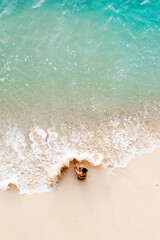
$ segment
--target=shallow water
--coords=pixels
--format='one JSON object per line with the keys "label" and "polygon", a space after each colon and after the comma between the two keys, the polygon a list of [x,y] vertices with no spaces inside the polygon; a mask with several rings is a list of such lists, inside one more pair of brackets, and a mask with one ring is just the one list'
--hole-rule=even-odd
{"label": "shallow water", "polygon": [[1,142],[0,149],[1,154],[0,181],[1,188],[6,188],[9,183],[16,184],[20,192],[29,194],[37,192],[49,191],[56,176],[63,165],[68,165],[73,158],[81,160],[86,159],[94,165],[102,164],[112,169],[118,166],[125,166],[134,155],[152,150],[160,145],[160,130],[158,125],[160,118],[160,81],[159,77],[160,67],[160,34],[159,15],[160,9],[158,1],[99,1],[95,0],[85,1],[53,1],[49,0],[33,1],[20,1],[1,1],[0,6],[0,101]]}

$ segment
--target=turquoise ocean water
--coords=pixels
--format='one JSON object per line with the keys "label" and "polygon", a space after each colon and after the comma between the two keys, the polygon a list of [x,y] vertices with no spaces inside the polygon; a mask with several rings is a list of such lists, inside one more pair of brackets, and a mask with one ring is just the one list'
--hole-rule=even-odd
{"label": "turquoise ocean water", "polygon": [[125,166],[134,155],[152,150],[160,145],[160,129],[159,125],[160,115],[160,10],[159,1],[144,0],[117,0],[113,1],[99,0],[33,0],[0,0],[0,116],[1,130],[0,156],[1,160],[0,175],[0,188],[6,188],[10,182],[16,184],[21,193],[29,193],[49,191],[56,176],[63,165],[68,165],[73,158],[81,160],[86,159],[94,165],[102,164],[107,167],[112,168],[119,166]]}

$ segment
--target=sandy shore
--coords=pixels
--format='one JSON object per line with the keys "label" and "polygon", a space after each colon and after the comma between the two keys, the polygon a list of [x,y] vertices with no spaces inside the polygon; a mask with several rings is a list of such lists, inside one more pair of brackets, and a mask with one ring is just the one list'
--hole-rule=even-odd
{"label": "sandy shore", "polygon": [[62,180],[61,180],[57,189],[48,193],[38,194],[31,196],[25,195],[21,196],[13,189],[6,192],[0,191],[0,240],[29,240],[36,239],[40,240],[49,239],[88,240],[92,239],[105,240],[159,240],[160,238],[160,180],[160,150],[156,150],[151,154],[133,159],[129,165],[123,169],[118,169],[111,173],[101,167],[97,168],[90,167],[87,181],[78,181],[72,167],[68,170],[64,171]]}

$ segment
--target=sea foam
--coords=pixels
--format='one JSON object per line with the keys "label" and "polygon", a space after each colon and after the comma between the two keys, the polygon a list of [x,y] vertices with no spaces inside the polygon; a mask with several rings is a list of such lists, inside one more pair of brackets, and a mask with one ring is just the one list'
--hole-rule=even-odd
{"label": "sea foam", "polygon": [[5,133],[1,141],[0,150],[0,159],[1,163],[0,168],[0,189],[8,189],[11,183],[12,184],[16,185],[20,194],[30,194],[50,191],[57,181],[64,167],[69,167],[71,162],[75,158],[79,161],[87,160],[92,166],[97,166],[101,165],[106,168],[112,170],[118,167],[125,167],[134,156],[137,155],[151,152],[156,148],[160,147],[160,129],[158,122],[160,119],[159,109],[158,105],[156,107],[148,108],[145,107],[142,112],[114,114],[109,116],[104,120],[95,121],[95,126],[89,124],[89,122],[82,122],[78,124],[73,122],[69,122],[61,123],[58,129],[54,124],[46,129],[39,128],[41,126],[35,125],[30,130],[26,136],[18,126],[10,126]]}

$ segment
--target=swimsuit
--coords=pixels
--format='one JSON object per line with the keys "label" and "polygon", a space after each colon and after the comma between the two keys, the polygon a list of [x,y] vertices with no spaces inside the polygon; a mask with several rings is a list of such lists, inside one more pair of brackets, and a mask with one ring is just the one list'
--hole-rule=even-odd
{"label": "swimsuit", "polygon": [[79,181],[80,180],[84,180],[86,177],[86,175],[83,176],[79,175],[78,176]]}

